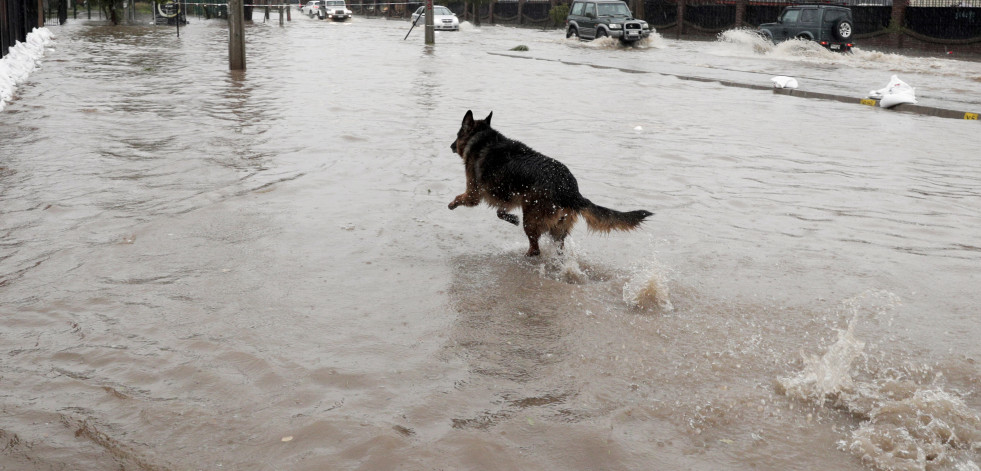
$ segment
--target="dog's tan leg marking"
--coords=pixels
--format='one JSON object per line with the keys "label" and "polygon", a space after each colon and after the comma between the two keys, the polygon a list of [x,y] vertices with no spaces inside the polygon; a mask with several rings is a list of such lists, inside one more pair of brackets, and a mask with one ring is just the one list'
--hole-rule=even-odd
{"label": "dog's tan leg marking", "polygon": [[452,210],[461,205],[469,207],[476,206],[479,204],[480,200],[476,193],[468,191],[455,197],[455,199],[450,203],[448,207]]}

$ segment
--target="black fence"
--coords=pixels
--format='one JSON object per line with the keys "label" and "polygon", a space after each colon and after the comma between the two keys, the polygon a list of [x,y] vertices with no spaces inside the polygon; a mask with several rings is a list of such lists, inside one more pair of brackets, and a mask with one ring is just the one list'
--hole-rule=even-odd
{"label": "black fence", "polygon": [[35,28],[43,25],[43,19],[38,17],[38,0],[0,0],[0,57],[6,55],[10,47],[14,46],[18,41],[22,42],[26,41],[27,34]]}
{"label": "black fence", "polygon": [[[912,0],[894,5],[892,0],[854,0],[842,2],[821,2],[849,6],[852,11],[856,37],[883,35],[890,32],[904,34],[921,40],[939,43],[954,41],[959,44],[981,44],[981,0]],[[685,34],[714,34],[737,27],[754,28],[763,23],[774,22],[785,7],[793,4],[818,2],[730,0],[639,0],[643,2],[644,18],[656,29],[681,28]],[[683,25],[678,25],[678,13],[684,14]],[[899,20],[897,25],[892,24],[894,18]]]}

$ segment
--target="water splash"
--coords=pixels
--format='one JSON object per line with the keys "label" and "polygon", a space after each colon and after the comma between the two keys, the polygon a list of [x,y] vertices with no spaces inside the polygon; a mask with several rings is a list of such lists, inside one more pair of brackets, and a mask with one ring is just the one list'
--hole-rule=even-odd
{"label": "water splash", "polygon": [[976,453],[981,450],[981,416],[959,397],[934,384],[923,385],[898,369],[890,368],[887,372],[859,371],[854,361],[864,355],[865,344],[854,335],[862,313],[882,314],[899,304],[898,296],[885,292],[869,292],[843,303],[846,314],[850,314],[847,328],[838,332],[837,341],[822,355],[804,355],[804,369],[796,375],[777,380],[786,396],[814,404],[844,410],[862,421],[849,437],[839,442],[840,448],[859,457],[866,463],[878,469],[892,471],[929,470],[952,466],[960,470],[976,469]]}
{"label": "water splash", "polygon": [[623,287],[623,299],[627,304],[636,308],[652,310],[673,311],[674,307],[670,300],[667,271],[655,258],[647,266],[635,270]]}
{"label": "water splash", "polygon": [[566,39],[570,44],[579,47],[599,49],[632,50],[630,49],[662,49],[667,47],[667,43],[661,35],[652,29],[650,36],[646,38],[627,44],[625,44],[616,38],[609,37],[605,37],[589,41],[583,41],[575,37]]}
{"label": "water splash", "polygon": [[774,48],[774,44],[759,34],[754,30],[743,28],[738,28],[724,31],[718,34],[717,39],[718,43],[732,46],[733,50],[746,50],[751,51],[757,54],[765,54],[771,52]]}
{"label": "water splash", "polygon": [[563,249],[560,252],[555,244],[543,244],[541,256],[544,262],[539,268],[541,276],[559,280],[572,284],[581,284],[586,282],[588,277],[584,270],[580,267],[580,259],[577,246],[570,236],[565,240]]}

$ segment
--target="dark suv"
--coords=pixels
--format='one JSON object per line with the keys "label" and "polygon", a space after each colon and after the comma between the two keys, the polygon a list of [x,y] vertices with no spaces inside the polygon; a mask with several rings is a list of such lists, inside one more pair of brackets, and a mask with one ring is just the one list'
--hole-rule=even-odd
{"label": "dark suv", "polygon": [[759,25],[759,33],[775,43],[790,39],[801,39],[812,40],[833,51],[848,52],[853,46],[851,40],[853,33],[853,23],[851,10],[847,7],[827,5],[794,5],[785,8],[776,23],[768,23]]}
{"label": "dark suv", "polygon": [[626,3],[620,0],[574,0],[566,20],[566,38],[574,36],[581,39],[592,39],[604,37],[618,38],[622,43],[631,43],[650,36],[650,27],[645,21],[633,18],[632,14]]}

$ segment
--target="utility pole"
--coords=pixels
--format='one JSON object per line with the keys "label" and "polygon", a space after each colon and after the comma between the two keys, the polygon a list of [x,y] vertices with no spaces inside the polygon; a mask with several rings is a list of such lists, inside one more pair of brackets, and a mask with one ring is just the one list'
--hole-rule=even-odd
{"label": "utility pole", "polygon": [[243,0],[229,0],[228,6],[229,42],[229,62],[230,70],[246,70],[246,65],[244,31],[244,15]]}
{"label": "utility pole", "polygon": [[426,0],[425,17],[425,45],[435,45],[434,26],[433,0]]}

